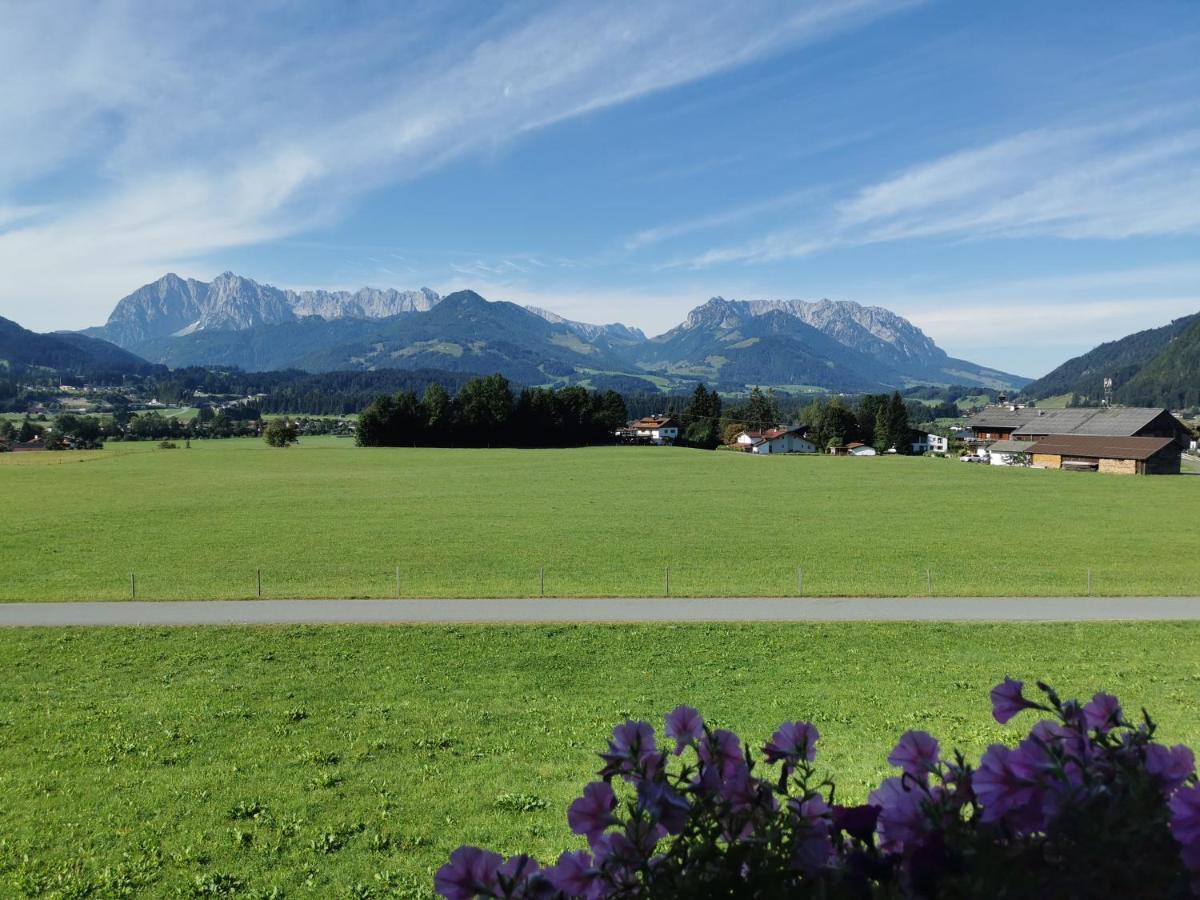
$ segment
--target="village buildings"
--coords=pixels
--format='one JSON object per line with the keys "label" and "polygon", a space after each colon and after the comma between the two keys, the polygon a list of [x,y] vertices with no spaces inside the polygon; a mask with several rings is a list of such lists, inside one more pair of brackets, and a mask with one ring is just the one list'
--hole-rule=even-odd
{"label": "village buildings", "polygon": [[1028,465],[1033,467],[1126,474],[1179,474],[1181,453],[1191,439],[1190,431],[1166,409],[1126,407],[1043,409],[1032,407],[991,407],[976,414],[969,422],[974,448],[994,465]]}

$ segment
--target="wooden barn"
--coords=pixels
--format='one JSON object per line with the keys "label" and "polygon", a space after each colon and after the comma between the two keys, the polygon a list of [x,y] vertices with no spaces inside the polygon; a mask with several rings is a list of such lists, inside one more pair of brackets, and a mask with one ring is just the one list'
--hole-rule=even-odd
{"label": "wooden barn", "polygon": [[1080,471],[1094,471],[1115,474],[1180,474],[1181,447],[1171,437],[1118,437],[1072,434],[1068,435],[1052,435],[1035,442],[1029,450],[1034,467]]}

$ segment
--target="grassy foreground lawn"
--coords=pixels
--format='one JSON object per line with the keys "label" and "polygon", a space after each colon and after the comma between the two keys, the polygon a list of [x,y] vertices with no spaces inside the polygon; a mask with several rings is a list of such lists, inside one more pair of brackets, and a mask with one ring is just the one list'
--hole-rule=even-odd
{"label": "grassy foreground lawn", "polygon": [[550,856],[577,844],[565,826],[565,807],[599,766],[594,754],[613,724],[631,716],[656,722],[679,701],[697,705],[714,724],[733,728],[759,746],[781,720],[799,717],[814,720],[823,735],[817,762],[837,777],[845,798],[859,801],[887,770],[885,756],[904,729],[922,728],[975,755],[991,740],[1014,740],[1031,719],[1000,727],[990,721],[987,691],[1002,675],[1048,679],[1069,696],[1109,688],[1135,710],[1144,704],[1159,721],[1163,740],[1200,744],[1200,625],[1167,623],[1131,625],[931,625],[725,626],[15,630],[0,632],[0,896],[172,896],[241,885],[239,896],[344,897],[424,896],[434,870],[460,841]]}
{"label": "grassy foreground lawn", "polygon": [[541,566],[548,596],[659,595],[668,565],[676,595],[790,595],[803,568],[805,593],[829,595],[914,595],[926,593],[928,567],[936,594],[999,595],[1083,594],[1091,566],[1096,594],[1196,594],[1198,567],[1192,521],[1200,502],[1200,478],[1138,478],[988,467],[929,458],[761,458],[681,449],[620,447],[567,450],[356,449],[348,439],[313,438],[292,449],[275,450],[256,440],[197,442],[189,449],[161,450],[154,444],[116,444],[94,453],[10,454],[0,458],[5,527],[0,535],[0,600],[127,599],[130,572],[136,572],[141,599],[252,597],[260,566],[267,597],[394,597],[397,565],[405,596],[536,596]]}

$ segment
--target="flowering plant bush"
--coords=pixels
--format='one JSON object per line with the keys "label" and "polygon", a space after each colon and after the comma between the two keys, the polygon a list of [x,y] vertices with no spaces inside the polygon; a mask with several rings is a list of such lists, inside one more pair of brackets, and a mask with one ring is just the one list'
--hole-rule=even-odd
{"label": "flowering plant bush", "polygon": [[666,716],[663,748],[648,722],[628,721],[614,729],[597,780],[568,808],[570,829],[586,838],[590,849],[565,852],[548,868],[522,854],[508,859],[474,847],[460,847],[437,873],[434,888],[449,900],[476,898],[573,898],[822,897],[1188,897],[1200,882],[1200,795],[1192,752],[1184,746],[1167,747],[1154,741],[1155,725],[1144,710],[1137,721],[1128,721],[1116,697],[1101,693],[1086,704],[1060,699],[1053,689],[1039,682],[1040,699],[1025,697],[1022,682],[1007,678],[990,692],[995,720],[1003,724],[1027,709],[1044,714],[1015,748],[992,744],[974,767],[959,753],[944,759],[937,739],[922,731],[908,731],[887,759],[901,774],[885,779],[862,806],[839,806],[834,783],[820,778],[814,766],[819,731],[807,722],[784,722],[756,756],[730,731],[709,727],[695,709],[682,705]]}

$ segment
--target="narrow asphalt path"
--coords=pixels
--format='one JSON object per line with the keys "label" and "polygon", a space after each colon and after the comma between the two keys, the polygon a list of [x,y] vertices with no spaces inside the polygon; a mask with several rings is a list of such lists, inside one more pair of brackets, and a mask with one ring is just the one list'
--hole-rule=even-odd
{"label": "narrow asphalt path", "polygon": [[251,624],[256,625],[317,623],[368,624],[466,623],[778,622],[828,621],[1033,621],[1200,620],[1200,597],[909,598],[698,598],[374,600],[302,600],[0,603],[0,627],[63,626],[173,626]]}

